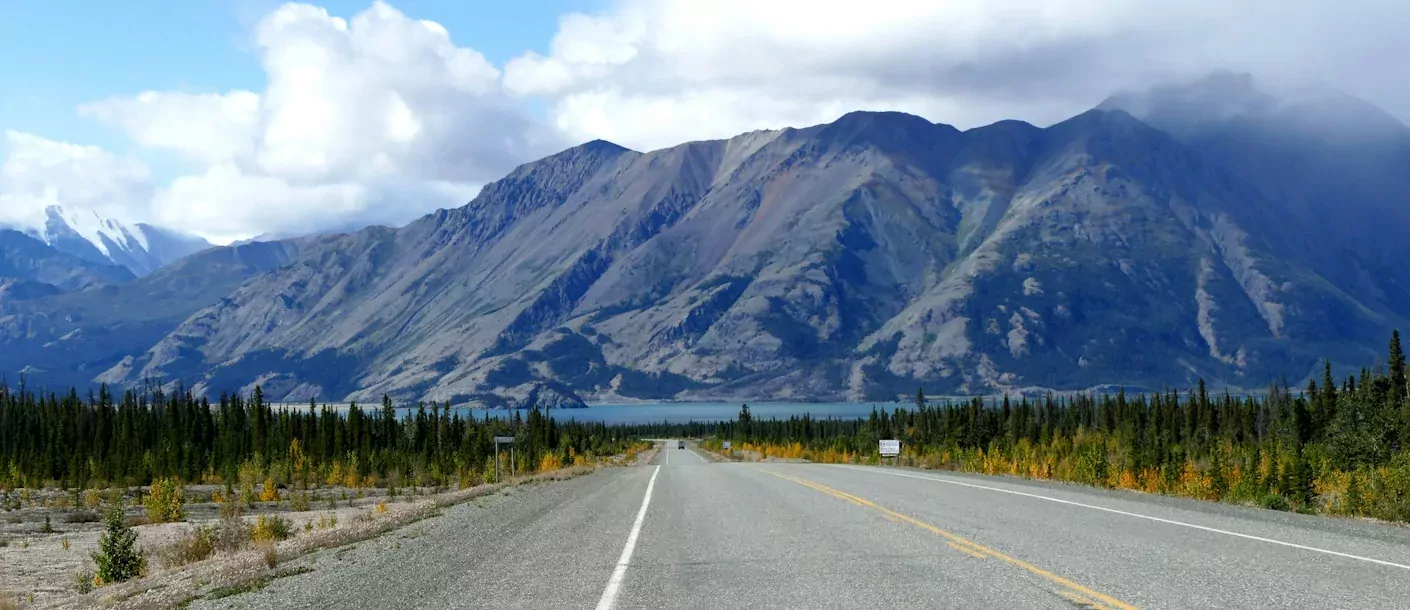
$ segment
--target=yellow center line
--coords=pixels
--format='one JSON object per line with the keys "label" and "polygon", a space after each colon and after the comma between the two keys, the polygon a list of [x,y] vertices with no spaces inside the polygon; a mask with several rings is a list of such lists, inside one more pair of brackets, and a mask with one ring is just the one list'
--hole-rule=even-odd
{"label": "yellow center line", "polygon": [[954,549],[980,559],[988,558],[988,556],[979,551],[973,549],[969,547],[961,545],[952,541],[947,541],[947,546]]}
{"label": "yellow center line", "polygon": [[808,480],[767,470],[763,470],[769,474],[797,483],[821,492],[856,504],[874,509],[893,520],[906,522],[931,532],[948,540],[955,546],[964,547],[959,550],[996,558],[1053,582],[1087,598],[1086,603],[1121,610],[1137,610],[1134,606],[1037,567],[1033,565],[916,519],[881,506],[863,498]]}

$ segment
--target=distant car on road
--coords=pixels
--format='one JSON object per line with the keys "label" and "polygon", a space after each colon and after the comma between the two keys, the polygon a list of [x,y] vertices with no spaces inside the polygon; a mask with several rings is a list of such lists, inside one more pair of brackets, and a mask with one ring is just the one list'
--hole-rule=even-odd
{"label": "distant car on road", "polygon": [[678,445],[677,448],[679,449],[683,449],[685,448],[685,444],[683,440],[682,441],[678,441]]}

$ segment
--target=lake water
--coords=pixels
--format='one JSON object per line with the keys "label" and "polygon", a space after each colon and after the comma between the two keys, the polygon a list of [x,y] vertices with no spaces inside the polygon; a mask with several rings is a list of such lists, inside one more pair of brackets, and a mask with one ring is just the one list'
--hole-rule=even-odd
{"label": "lake water", "polygon": [[[735,420],[744,402],[737,402],[598,404],[590,404],[588,408],[553,410],[550,415],[559,420],[576,420],[582,422],[599,422],[612,424],[675,423]],[[874,407],[889,411],[910,406],[897,403],[764,403],[748,402],[751,414],[756,419],[785,419],[791,416],[808,414],[815,418],[851,419],[869,416]],[[484,417],[484,411],[476,411],[479,417]],[[498,414],[508,411],[493,411]]]}
{"label": "lake water", "polygon": [[[629,424],[706,422],[736,420],[741,407],[746,401],[737,402],[589,403],[589,408],[553,410],[550,415],[561,421],[598,422],[612,424]],[[781,419],[808,414],[817,419],[851,419],[868,417],[874,408],[890,412],[898,408],[911,409],[914,404],[891,402],[851,403],[814,403],[758,402],[748,401],[752,415],[757,419]],[[462,416],[504,418],[510,416],[511,410],[493,410],[452,408]],[[964,401],[965,397],[932,397],[931,405],[942,404],[949,400]],[[307,409],[307,405],[290,403],[275,406],[297,410]],[[325,406],[344,411],[349,405],[345,403],[331,403]],[[995,404],[1002,397],[986,396],[986,404]],[[398,418],[406,416],[410,409],[398,408]],[[374,411],[380,408],[376,403],[361,405]],[[1236,398],[1245,395],[1230,393]],[[520,410],[521,415],[526,415],[528,411]]]}
{"label": "lake water", "polygon": [[[733,402],[605,403],[590,403],[588,408],[550,410],[551,416],[560,421],[598,422],[610,424],[624,424],[710,422],[736,419],[745,401]],[[851,419],[868,417],[874,408],[892,411],[898,408],[909,409],[914,407],[910,404],[877,402],[869,403],[810,403],[756,402],[748,401],[752,417],[759,419],[781,419],[808,414],[817,419]],[[490,418],[506,418],[511,416],[512,410],[451,408],[462,417]],[[274,409],[307,410],[308,405],[299,403],[275,403]],[[319,403],[336,410],[343,411],[349,408],[349,403]],[[381,406],[375,403],[361,404],[362,409],[370,409],[373,417]],[[414,408],[397,408],[398,419],[414,412]],[[521,415],[527,415],[527,410],[519,410]]]}

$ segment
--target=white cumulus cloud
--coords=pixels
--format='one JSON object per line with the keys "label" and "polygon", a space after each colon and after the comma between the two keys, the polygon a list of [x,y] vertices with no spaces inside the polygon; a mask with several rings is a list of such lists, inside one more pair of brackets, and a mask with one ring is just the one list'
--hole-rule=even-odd
{"label": "white cumulus cloud", "polygon": [[145,219],[147,206],[153,192],[148,168],[140,162],[115,155],[98,147],[70,144],[7,129],[4,133],[4,152],[0,170],[0,226],[22,230],[42,230],[46,218],[45,210],[50,204],[93,211],[104,217]]}
{"label": "white cumulus cloud", "polygon": [[148,148],[174,150],[200,161],[217,162],[248,156],[253,152],[256,130],[259,124],[260,96],[252,92],[239,90],[223,94],[193,94],[181,92],[147,91],[131,98],[115,98],[79,106],[79,114],[118,125],[140,145]]}
{"label": "white cumulus cloud", "polygon": [[1410,38],[1403,35],[1410,18],[1410,4],[1368,0],[1263,0],[1154,3],[1143,0],[871,0],[867,2],[832,0],[621,0],[602,14],[564,16],[547,55],[528,52],[506,64],[504,81],[509,92],[548,100],[551,123],[577,141],[601,136],[643,150],[695,139],[725,137],[755,129],[805,125],[831,120],[851,109],[896,109],[966,128],[1013,117],[1044,125],[1088,109],[1115,91],[1200,76],[1218,68],[1251,72],[1265,79],[1318,79],[1380,104],[1403,119],[1410,117],[1410,91],[1398,84],[1410,77]]}
{"label": "white cumulus cloud", "polygon": [[199,94],[148,91],[131,98],[112,98],[80,107],[80,113],[120,127],[140,146],[176,151],[208,169],[176,179],[152,200],[152,211],[158,222],[220,241],[268,232],[287,233],[353,225],[359,221],[399,224],[435,208],[464,204],[464,196],[518,164],[567,145],[501,91],[500,72],[475,50],[455,44],[446,29],[437,23],[411,18],[386,3],[377,2],[347,20],[312,5],[285,4],[264,17],[253,30],[254,47],[268,79],[265,90]]}

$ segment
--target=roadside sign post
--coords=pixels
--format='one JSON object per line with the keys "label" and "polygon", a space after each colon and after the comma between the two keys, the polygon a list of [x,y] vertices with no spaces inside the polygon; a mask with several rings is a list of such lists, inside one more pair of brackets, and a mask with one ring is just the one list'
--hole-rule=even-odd
{"label": "roadside sign post", "polygon": [[510,449],[511,461],[509,466],[510,474],[514,473],[515,460],[514,447],[515,438],[512,436],[494,436],[495,450],[495,474],[497,483],[500,479],[500,470],[499,466],[500,446],[505,444],[509,445]]}
{"label": "roadside sign post", "polygon": [[730,450],[732,446],[732,442],[728,440],[724,440],[722,444],[722,448],[725,450]]}
{"label": "roadside sign post", "polygon": [[879,453],[882,458],[891,457],[899,457],[901,446],[900,440],[888,439],[883,439],[879,441]]}

